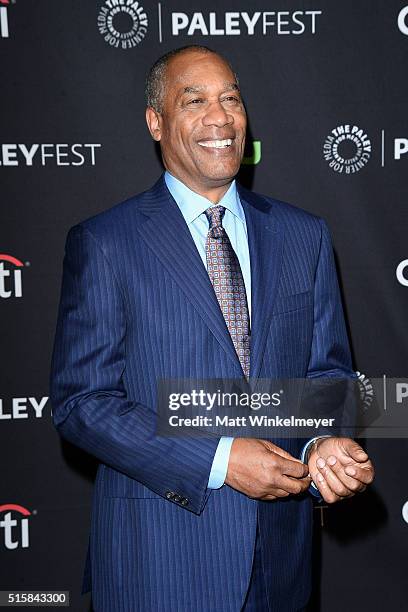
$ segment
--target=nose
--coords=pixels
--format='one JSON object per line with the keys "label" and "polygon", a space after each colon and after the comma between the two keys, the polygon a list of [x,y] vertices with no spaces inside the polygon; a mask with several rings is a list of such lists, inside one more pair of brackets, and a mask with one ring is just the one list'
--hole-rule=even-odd
{"label": "nose", "polygon": [[207,126],[214,125],[218,127],[223,127],[226,125],[230,125],[233,121],[233,116],[228,113],[219,101],[215,101],[209,104],[203,117],[203,125]]}

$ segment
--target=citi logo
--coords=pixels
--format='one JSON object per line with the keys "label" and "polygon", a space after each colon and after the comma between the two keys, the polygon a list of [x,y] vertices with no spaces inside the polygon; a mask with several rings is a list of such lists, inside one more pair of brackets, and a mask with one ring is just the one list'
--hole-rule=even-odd
{"label": "citi logo", "polygon": [[[7,6],[0,6],[0,37],[3,38],[9,38],[9,30],[8,15],[8,11]],[[7,5],[9,4],[9,0],[0,0],[0,4],[3,5]]]}
{"label": "citi logo", "polygon": [[[25,264],[18,259],[10,255],[4,254],[0,254],[0,298],[6,299],[11,297],[20,298],[22,297],[22,269]],[[10,270],[9,263],[13,266]]]}
{"label": "citi logo", "polygon": [[5,504],[0,506],[0,514],[4,513],[3,519],[0,522],[0,526],[4,531],[3,541],[6,549],[11,550],[18,548],[29,548],[29,521],[28,517],[31,516],[31,512],[20,505],[16,504]]}

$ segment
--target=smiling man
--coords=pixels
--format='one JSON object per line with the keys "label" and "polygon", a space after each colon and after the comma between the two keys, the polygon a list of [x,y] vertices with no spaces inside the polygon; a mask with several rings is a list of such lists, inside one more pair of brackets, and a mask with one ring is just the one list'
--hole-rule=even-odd
{"label": "smiling man", "polygon": [[286,378],[353,377],[329,234],[323,221],[295,207],[245,190],[235,182],[245,145],[246,113],[235,74],[226,60],[206,47],[191,46],[167,54],[154,64],[147,79],[147,124],[153,139],[159,142],[166,171],[153,188],[71,229],[67,241],[62,292],[51,379],[54,421],[61,435],[101,460],[96,482],[86,581],[91,589],[96,612],[208,612],[295,611],[305,608],[310,594],[311,558],[312,482],[329,504],[357,493],[373,480],[373,468],[365,452],[350,438],[325,437],[307,442],[290,438],[280,444],[253,438],[168,438],[155,435],[158,379],[169,378]]}
{"label": "smiling man", "polygon": [[146,112],[147,123],[154,139],[160,141],[163,161],[166,169],[191,190],[217,204],[228,189],[239,169],[244,150],[246,126],[246,114],[236,79],[231,69],[223,59],[214,53],[205,52],[194,49],[176,54],[161,62],[152,69],[151,80],[148,86],[148,106]]}

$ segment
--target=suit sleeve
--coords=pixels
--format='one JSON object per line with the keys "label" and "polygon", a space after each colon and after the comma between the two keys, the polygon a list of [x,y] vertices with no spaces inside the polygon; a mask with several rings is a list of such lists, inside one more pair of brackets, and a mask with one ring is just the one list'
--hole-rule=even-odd
{"label": "suit sleeve", "polygon": [[[356,375],[352,367],[352,361],[342,305],[330,234],[325,222],[321,219],[321,239],[319,256],[315,275],[314,294],[314,329],[307,375],[308,382],[304,407],[309,414],[308,407],[312,406],[316,416],[335,418],[335,427],[331,429],[322,428],[318,433],[322,435],[352,435],[357,406],[356,401]],[[332,382],[328,384],[327,378],[333,378]]]}
{"label": "suit sleeve", "polygon": [[130,400],[127,395],[122,379],[126,366],[126,320],[123,295],[112,267],[93,235],[81,225],[71,228],[67,239],[60,304],[51,370],[51,395],[54,423],[62,436],[108,465],[145,485],[158,494],[197,514],[202,511],[208,494],[207,487],[208,479],[219,438],[170,438],[156,436],[156,413],[152,408]]}
{"label": "suit sleeve", "polygon": [[314,329],[312,345],[307,375],[310,378],[323,376],[342,377],[355,377],[352,364],[349,345],[345,323],[331,241],[329,231],[325,222],[320,219],[322,228],[319,258],[316,270],[314,292]]}
{"label": "suit sleeve", "polygon": [[[318,436],[307,441],[303,446],[299,459],[304,463],[306,453],[313,442],[320,437],[330,435],[349,435],[353,429],[343,426],[344,410],[347,414],[346,420],[350,421],[350,409],[354,416],[356,407],[353,399],[354,387],[352,380],[357,377],[352,368],[352,363],[341,299],[329,230],[325,222],[321,218],[321,238],[319,256],[315,275],[314,294],[314,327],[312,344],[307,374],[309,381],[303,397],[304,409],[309,416],[311,405],[317,417],[335,417],[338,426],[334,429],[321,428]],[[337,381],[322,394],[318,381],[312,381],[324,377],[333,378]],[[309,489],[310,493],[321,501],[321,494],[313,482]],[[332,412],[331,416],[326,414],[328,408]]]}

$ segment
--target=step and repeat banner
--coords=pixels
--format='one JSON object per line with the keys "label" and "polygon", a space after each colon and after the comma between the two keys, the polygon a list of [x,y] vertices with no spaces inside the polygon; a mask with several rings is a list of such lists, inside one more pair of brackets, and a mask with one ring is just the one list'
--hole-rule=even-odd
{"label": "step and repeat banner", "polygon": [[[408,1],[388,0],[281,0],[229,1],[177,0],[157,2],[150,0],[0,0],[1,107],[0,122],[0,298],[1,318],[0,456],[1,466],[0,507],[0,589],[70,591],[72,610],[89,611],[89,597],[79,595],[88,537],[91,498],[96,465],[93,459],[60,440],[52,425],[48,377],[59,295],[65,236],[72,225],[150,187],[162,171],[158,152],[149,136],[144,120],[144,81],[148,68],[161,55],[172,48],[195,43],[207,45],[226,55],[238,73],[249,116],[248,141],[240,181],[256,191],[293,203],[325,218],[331,228],[356,370],[368,402],[373,398],[371,379],[408,378],[408,118],[407,113]],[[364,443],[376,466],[376,483],[362,495],[334,506],[315,506],[315,582],[311,610],[331,611],[377,609],[407,610],[408,512],[408,452],[406,430],[393,439],[369,438]],[[408,387],[401,387],[400,402],[408,411]]]}

